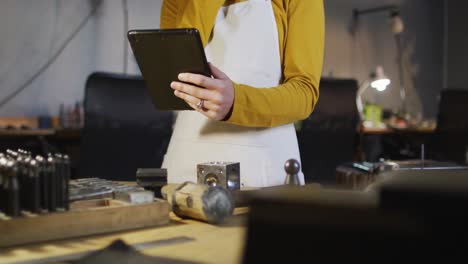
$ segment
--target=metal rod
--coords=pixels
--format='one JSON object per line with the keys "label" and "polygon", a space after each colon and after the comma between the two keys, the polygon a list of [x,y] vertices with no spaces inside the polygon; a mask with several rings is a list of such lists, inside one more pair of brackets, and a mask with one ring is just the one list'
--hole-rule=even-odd
{"label": "metal rod", "polygon": [[406,98],[407,94],[405,85],[404,80],[405,77],[404,74],[405,73],[403,63],[403,52],[402,47],[401,38],[400,34],[394,34],[397,51],[397,61],[399,72],[400,97],[401,103],[400,110],[400,114],[405,115],[407,110],[406,105]]}
{"label": "metal rod", "polygon": [[354,11],[355,17],[361,15],[367,14],[370,13],[381,12],[391,10],[397,10],[400,8],[396,5],[386,5],[384,6],[378,7],[366,9],[361,10],[355,9]]}
{"label": "metal rod", "polygon": [[468,170],[468,167],[466,166],[457,166],[455,167],[433,167],[417,168],[419,167],[411,168],[400,168],[397,170],[402,171],[409,171],[422,170],[426,171],[441,170]]}
{"label": "metal rod", "polygon": [[426,168],[425,167],[425,146],[423,143],[421,146],[421,153],[422,169]]}

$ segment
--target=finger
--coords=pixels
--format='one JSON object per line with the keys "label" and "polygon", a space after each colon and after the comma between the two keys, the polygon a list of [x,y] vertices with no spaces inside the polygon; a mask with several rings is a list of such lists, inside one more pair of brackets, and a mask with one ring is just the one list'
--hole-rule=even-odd
{"label": "finger", "polygon": [[183,82],[191,83],[201,87],[205,87],[208,88],[212,87],[216,85],[215,80],[209,77],[202,75],[198,74],[186,73],[182,73],[178,75],[178,79]]}
{"label": "finger", "polygon": [[230,78],[226,75],[226,74],[211,63],[209,63],[209,64],[212,74],[215,79],[220,79],[225,80]]}
{"label": "finger", "polygon": [[203,113],[203,110],[198,108],[197,106],[191,103],[187,102],[188,105],[198,112]]}
{"label": "finger", "polygon": [[171,88],[172,88],[183,93],[188,94],[197,98],[208,100],[211,99],[212,95],[210,90],[194,86],[194,85],[187,84],[179,82],[172,82],[171,84]]}
{"label": "finger", "polygon": [[197,108],[197,106],[193,104],[189,103],[188,103],[193,109],[202,114],[211,119],[216,120],[217,116],[216,112],[206,109],[201,109]]}
{"label": "finger", "polygon": [[217,112],[210,110],[206,108],[202,109],[199,109],[195,104],[189,103],[188,104],[188,105],[198,112],[204,115],[209,118],[214,120],[218,120],[219,122],[220,118],[218,116]]}
{"label": "finger", "polygon": [[[178,91],[175,91],[174,94],[179,98],[180,98],[185,101],[196,110],[201,110],[203,109],[199,109],[196,105],[200,102],[201,99],[198,98]],[[220,108],[220,106],[219,105],[207,100],[205,100],[203,105],[206,112],[206,110],[218,111]]]}

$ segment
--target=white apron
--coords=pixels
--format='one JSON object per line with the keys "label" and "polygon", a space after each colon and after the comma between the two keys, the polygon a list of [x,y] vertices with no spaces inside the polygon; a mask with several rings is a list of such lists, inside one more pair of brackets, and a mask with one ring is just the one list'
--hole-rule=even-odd
{"label": "white apron", "polygon": [[[182,111],[178,113],[172,137],[162,167],[168,169],[168,183],[181,183],[187,181],[197,182],[196,164],[214,161],[227,162],[240,162],[241,188],[250,187],[262,187],[280,185],[284,184],[286,174],[284,170],[284,163],[289,159],[294,158],[301,162],[294,125],[290,124],[272,128],[249,128],[210,120],[196,111]],[[259,88],[278,86],[282,78],[282,70],[277,27],[271,0],[251,0],[220,8],[213,31],[213,37],[205,49],[207,59],[224,72],[235,82]],[[304,176],[300,173],[300,182],[304,183]]]}

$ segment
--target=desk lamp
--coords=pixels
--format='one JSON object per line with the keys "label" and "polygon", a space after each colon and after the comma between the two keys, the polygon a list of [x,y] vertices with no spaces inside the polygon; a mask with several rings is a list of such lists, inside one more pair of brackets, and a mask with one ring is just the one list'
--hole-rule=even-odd
{"label": "desk lamp", "polygon": [[[406,113],[406,91],[405,86],[403,80],[404,74],[404,70],[402,60],[402,53],[401,34],[404,30],[404,24],[402,19],[400,15],[400,10],[399,6],[393,5],[384,6],[366,9],[361,10],[355,9],[353,10],[354,24],[356,26],[360,16],[373,13],[382,12],[389,12],[391,23],[391,32],[393,33],[396,45],[397,51],[399,72],[400,78],[400,91],[401,107],[400,111],[402,114]],[[381,81],[378,89],[383,89],[385,83],[389,83],[389,81]]]}
{"label": "desk lamp", "polygon": [[371,72],[370,79],[363,82],[358,91],[357,94],[356,102],[359,114],[360,114],[361,120],[364,120],[363,106],[361,97],[368,88],[369,87],[371,87],[375,89],[380,92],[381,92],[385,91],[387,87],[391,84],[391,81],[385,74],[382,66],[377,66],[376,71],[372,73]]}

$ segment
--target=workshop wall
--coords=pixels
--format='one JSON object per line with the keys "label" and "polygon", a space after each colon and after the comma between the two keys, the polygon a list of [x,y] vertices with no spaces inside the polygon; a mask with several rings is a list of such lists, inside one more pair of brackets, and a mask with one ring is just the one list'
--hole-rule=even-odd
{"label": "workshop wall", "polygon": [[[125,26],[124,25],[122,1],[103,0],[96,13],[90,19],[53,64],[39,77],[9,102],[0,107],[0,116],[35,116],[41,114],[57,115],[61,103],[71,104],[83,99],[85,82],[90,73],[96,71],[123,72]],[[94,0],[85,1],[81,0],[43,0],[37,1],[21,0],[0,1],[0,32],[1,36],[0,47],[0,101],[20,87],[38,71],[57,51],[64,42],[71,34],[84,20],[98,1]],[[159,27],[159,23],[161,0],[128,0],[129,27],[154,28]],[[128,56],[128,73],[134,73],[138,72],[130,50]]]}
{"label": "workshop wall", "polygon": [[[127,30],[124,25],[122,6],[122,1],[104,0],[104,4],[100,10],[100,14],[96,18],[95,24],[96,26],[96,40],[98,44],[96,47],[96,70],[101,71],[107,71],[120,73],[125,72],[129,74],[140,74],[139,70],[130,47],[127,40]],[[128,21],[129,29],[150,29],[159,28],[160,16],[160,12],[162,0],[127,0],[128,4]],[[125,52],[125,48],[127,53],[126,59],[128,67],[124,69]]]}
{"label": "workshop wall", "polygon": [[[389,108],[399,107],[398,72],[394,42],[388,27],[387,14],[373,14],[362,18],[358,33],[351,34],[350,25],[353,8],[365,8],[392,3],[400,3],[407,30],[404,35],[406,55],[415,78],[406,77],[410,92],[412,112],[423,112],[425,116],[433,117],[436,112],[436,96],[442,87],[443,23],[443,0],[325,0],[327,23],[326,47],[324,65],[324,75],[338,77],[357,77],[359,81],[363,81],[374,67],[380,64],[384,66],[387,73],[394,81],[391,87],[383,94],[375,95],[372,90],[368,90],[363,98],[380,103]],[[85,80],[92,71],[124,72],[124,57],[125,31],[122,1],[104,0],[96,13],[48,70],[11,101],[0,108],[0,116],[10,116],[48,114],[57,115],[60,103],[70,104],[83,98]],[[96,0],[43,0],[39,1],[17,0],[0,1],[0,32],[2,36],[0,47],[0,100],[18,88],[48,60],[70,34],[89,13]],[[128,0],[129,28],[159,28],[160,7],[162,0]],[[134,74],[139,72],[128,45],[127,73]]]}
{"label": "workshop wall", "polygon": [[[64,1],[48,0],[33,1],[27,0],[7,0],[0,2],[0,100],[12,93],[25,83],[29,79],[53,56],[65,40],[91,10],[89,1],[75,0]],[[90,20],[57,60],[47,71],[28,86],[12,100],[1,107],[0,116],[33,116],[39,113],[58,113],[60,102],[72,103],[82,97],[84,80],[89,72],[94,68],[95,47],[93,24]]]}
{"label": "workshop wall", "polygon": [[465,11],[468,9],[468,2],[464,1],[451,0],[447,0],[448,14],[447,57],[447,88],[468,89],[468,73],[467,75],[468,67],[468,32],[467,28],[468,22],[468,18]]}

